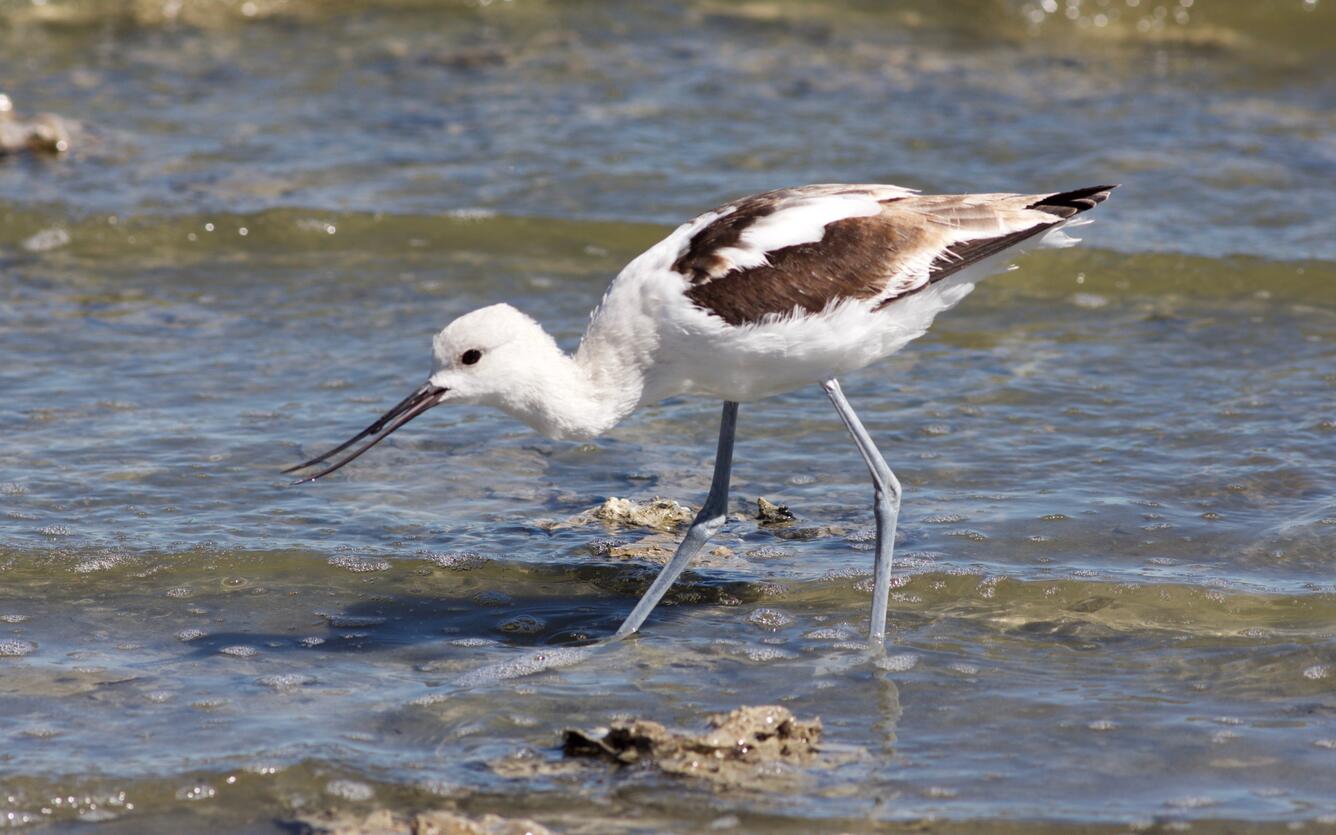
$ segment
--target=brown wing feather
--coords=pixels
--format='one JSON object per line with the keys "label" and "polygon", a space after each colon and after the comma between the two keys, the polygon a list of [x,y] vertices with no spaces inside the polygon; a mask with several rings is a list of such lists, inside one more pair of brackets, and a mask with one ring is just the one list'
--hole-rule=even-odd
{"label": "brown wing feather", "polygon": [[685,250],[672,265],[672,269],[684,275],[694,284],[707,281],[725,266],[724,260],[716,254],[721,250],[737,245],[744,231],[758,220],[775,212],[780,204],[774,192],[749,197],[723,207],[728,213],[709,224],[692,238]]}
{"label": "brown wing feather", "polygon": [[732,325],[754,323],[770,315],[784,315],[798,309],[811,313],[819,312],[837,298],[875,298],[885,289],[885,265],[888,253],[900,248],[913,246],[917,230],[893,222],[882,216],[843,219],[829,224],[821,241],[783,248],[768,254],[769,264],[731,272],[722,277],[691,286],[685,295],[697,305],[719,316]]}
{"label": "brown wing feather", "polygon": [[785,316],[798,309],[813,314],[842,299],[882,299],[877,310],[1049,229],[1103,201],[1115,186],[1100,186],[1051,195],[1000,194],[933,196],[898,196],[880,201],[884,207],[879,215],[846,218],[827,224],[822,240],[782,248],[767,253],[765,264],[720,273],[727,263],[717,253],[738,243],[744,231],[758,220],[783,209],[794,196],[834,193],[833,189],[875,188],[854,186],[820,186],[755,195],[722,208],[728,212],[696,234],[672,266],[688,280],[687,297],[699,307],[734,325],[757,323],[769,316]]}
{"label": "brown wing feather", "polygon": [[856,196],[887,203],[913,194],[912,190],[893,186],[844,184],[817,184],[773,190],[743,198],[723,205],[713,210],[721,216],[696,233],[671,268],[686,276],[693,285],[711,281],[727,274],[731,265],[720,253],[739,245],[744,233],[759,221],[788,209],[801,207],[805,202],[829,197]]}

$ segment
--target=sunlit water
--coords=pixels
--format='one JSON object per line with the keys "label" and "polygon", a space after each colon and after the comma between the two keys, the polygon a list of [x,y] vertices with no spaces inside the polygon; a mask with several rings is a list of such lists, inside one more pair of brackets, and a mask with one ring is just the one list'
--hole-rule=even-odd
{"label": "sunlit water", "polygon": [[[69,158],[0,160],[0,827],[102,820],[111,831],[261,831],[306,809],[383,806],[526,814],[559,831],[864,831],[886,822],[1101,829],[1185,822],[1200,830],[1336,823],[1336,125],[1330,3],[1198,3],[979,4],[951,13],[931,6],[663,3],[632,9],[523,1],[478,7],[184,4],[171,21],[153,4],[0,3],[0,93],[83,123]],[[862,652],[869,605],[871,491],[858,456],[817,388],[741,408],[731,524],[632,642],[588,646],[614,629],[656,571],[654,561],[608,556],[608,540],[635,544],[651,532],[568,523],[610,495],[700,502],[708,483],[718,404],[684,399],[659,404],[589,445],[549,442],[487,411],[435,411],[327,481],[293,490],[277,470],[357,431],[424,379],[431,333],[456,314],[503,298],[536,315],[570,348],[610,276],[676,220],[748,190],[817,180],[884,180],[931,190],[1060,188],[1122,181],[1078,249],[1025,256],[1018,272],[991,280],[906,352],[844,383],[906,487],[889,650],[879,661]],[[858,752],[772,792],[720,791],[647,772],[559,767],[558,731],[631,715],[698,729],[708,713],[765,702],[823,719],[828,742]],[[798,521],[775,529],[752,519],[757,496],[790,506]]]}

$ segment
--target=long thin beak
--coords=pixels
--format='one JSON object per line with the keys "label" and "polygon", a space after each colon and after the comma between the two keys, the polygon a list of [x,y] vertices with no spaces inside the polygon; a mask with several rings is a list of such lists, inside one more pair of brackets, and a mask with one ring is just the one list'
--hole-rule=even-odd
{"label": "long thin beak", "polygon": [[341,468],[357,458],[413,419],[441,402],[441,397],[447,389],[427,383],[392,408],[361,432],[342,444],[317,457],[298,465],[282,470],[287,475],[327,461],[349,447],[368,437],[372,439],[346,456],[321,471],[291,483],[296,485],[316,480]]}

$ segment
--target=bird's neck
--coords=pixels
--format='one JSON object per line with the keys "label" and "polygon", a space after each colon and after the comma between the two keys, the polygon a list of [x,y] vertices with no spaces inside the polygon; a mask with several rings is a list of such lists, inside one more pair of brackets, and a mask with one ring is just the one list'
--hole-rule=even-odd
{"label": "bird's neck", "polygon": [[630,414],[638,405],[643,387],[643,376],[637,363],[616,350],[617,346],[601,339],[592,340],[587,336],[574,356],[564,353],[552,342],[549,351],[536,352],[527,375],[527,382],[515,386],[493,404],[526,423],[541,434],[554,439],[587,439],[605,433]]}
{"label": "bird's neck", "polygon": [[653,321],[638,309],[609,312],[621,301],[623,309],[628,306],[618,297],[615,286],[592,317],[589,326],[572,360],[587,381],[589,396],[599,403],[607,423],[599,432],[605,431],[627,417],[643,402],[660,399],[663,393],[655,391],[650,372],[655,364],[655,352],[658,342]]}

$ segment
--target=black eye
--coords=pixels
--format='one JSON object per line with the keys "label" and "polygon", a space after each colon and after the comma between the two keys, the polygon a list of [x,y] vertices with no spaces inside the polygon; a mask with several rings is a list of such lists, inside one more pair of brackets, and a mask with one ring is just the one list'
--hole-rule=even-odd
{"label": "black eye", "polygon": [[481,357],[481,351],[476,349],[469,349],[462,354],[461,361],[464,365],[472,365],[479,361]]}

